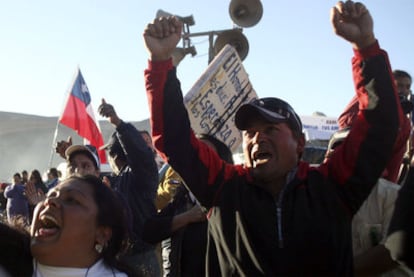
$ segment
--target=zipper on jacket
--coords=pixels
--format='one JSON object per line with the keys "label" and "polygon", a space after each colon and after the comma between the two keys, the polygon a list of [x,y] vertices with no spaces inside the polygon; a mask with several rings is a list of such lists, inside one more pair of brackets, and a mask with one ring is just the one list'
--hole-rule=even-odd
{"label": "zipper on jacket", "polygon": [[280,192],[278,197],[277,200],[275,200],[277,216],[277,224],[278,240],[278,244],[279,248],[284,248],[284,241],[283,234],[282,229],[283,231],[282,224],[282,204],[286,188],[291,182],[294,178],[296,174],[297,170],[296,166],[293,170],[288,173],[287,177],[287,181],[285,185]]}
{"label": "zipper on jacket", "polygon": [[282,200],[284,192],[284,190],[283,188],[279,195],[278,199],[276,202],[277,221],[278,240],[278,244],[279,248],[283,248],[283,242],[282,223]]}
{"label": "zipper on jacket", "polygon": [[278,242],[279,248],[283,248],[283,241],[282,226],[281,221],[282,211],[281,206],[280,208],[277,204],[277,220],[278,238]]}

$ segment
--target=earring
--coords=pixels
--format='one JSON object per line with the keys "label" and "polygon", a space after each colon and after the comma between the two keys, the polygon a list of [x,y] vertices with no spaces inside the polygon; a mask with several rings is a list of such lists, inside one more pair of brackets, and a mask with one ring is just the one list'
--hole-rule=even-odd
{"label": "earring", "polygon": [[95,249],[99,254],[102,253],[103,249],[103,245],[102,245],[98,243],[96,244],[95,245]]}

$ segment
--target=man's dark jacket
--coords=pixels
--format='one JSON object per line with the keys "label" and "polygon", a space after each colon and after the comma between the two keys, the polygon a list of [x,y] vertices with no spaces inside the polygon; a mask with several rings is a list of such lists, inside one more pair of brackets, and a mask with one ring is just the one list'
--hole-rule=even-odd
{"label": "man's dark jacket", "polygon": [[[391,154],[403,116],[395,88],[387,55],[377,43],[362,51],[356,51],[352,62],[355,86],[360,102],[360,112],[346,140],[335,152],[329,161],[315,168],[310,167],[307,163],[301,162],[290,173],[286,184],[278,199],[274,199],[270,193],[261,188],[253,178],[250,169],[243,166],[225,164],[214,152],[197,140],[191,129],[188,114],[185,108],[179,82],[171,61],[150,62],[145,73],[147,93],[150,105],[152,132],[156,148],[167,158],[169,163],[183,178],[202,205],[210,209],[209,230],[209,247],[207,257],[207,276],[280,276],[291,275],[332,276],[353,274],[351,234],[351,218],[366,198],[382,172]],[[211,261],[216,255],[219,260],[219,265]],[[210,251],[213,243],[216,251]]]}

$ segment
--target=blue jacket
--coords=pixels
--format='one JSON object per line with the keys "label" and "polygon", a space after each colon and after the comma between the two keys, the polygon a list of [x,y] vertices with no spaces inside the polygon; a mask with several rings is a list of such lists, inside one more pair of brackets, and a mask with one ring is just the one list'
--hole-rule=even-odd
{"label": "blue jacket", "polygon": [[6,206],[8,219],[10,223],[11,217],[22,216],[29,220],[29,206],[28,201],[24,193],[25,188],[23,184],[12,184],[7,186],[4,192],[4,195],[7,199],[7,204]]}

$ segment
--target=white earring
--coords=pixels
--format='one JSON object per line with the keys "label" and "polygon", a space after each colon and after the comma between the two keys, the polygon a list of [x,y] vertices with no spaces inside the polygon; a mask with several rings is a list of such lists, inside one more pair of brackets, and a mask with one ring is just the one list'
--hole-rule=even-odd
{"label": "white earring", "polygon": [[102,253],[103,249],[103,245],[102,245],[98,243],[96,244],[95,245],[95,249],[99,254]]}

